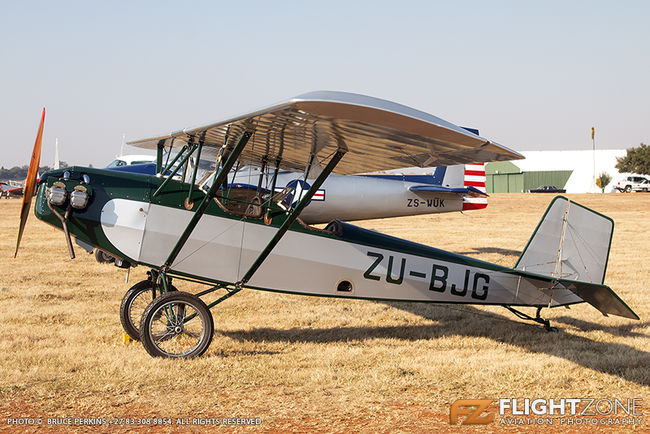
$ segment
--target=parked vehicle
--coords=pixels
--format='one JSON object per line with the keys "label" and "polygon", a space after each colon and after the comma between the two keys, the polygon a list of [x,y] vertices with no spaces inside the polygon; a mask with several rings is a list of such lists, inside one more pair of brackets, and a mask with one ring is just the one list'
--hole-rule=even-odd
{"label": "parked vehicle", "polygon": [[545,185],[537,188],[538,189],[532,189],[528,191],[531,193],[566,193],[566,189],[558,189],[557,187],[549,185]]}
{"label": "parked vehicle", "polygon": [[647,180],[647,179],[638,184],[634,187],[633,186],[633,191],[642,192],[650,192],[650,180]]}
{"label": "parked vehicle", "polygon": [[621,179],[615,184],[614,188],[620,191],[626,192],[639,191],[648,191],[648,183],[650,180],[648,177],[641,175],[630,175]]}

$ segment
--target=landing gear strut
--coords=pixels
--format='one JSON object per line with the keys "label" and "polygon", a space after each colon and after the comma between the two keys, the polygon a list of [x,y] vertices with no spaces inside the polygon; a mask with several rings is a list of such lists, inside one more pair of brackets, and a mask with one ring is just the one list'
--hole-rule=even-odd
{"label": "landing gear strut", "polygon": [[523,312],[517,310],[511,307],[512,306],[502,305],[507,309],[512,312],[516,316],[521,319],[533,321],[541,324],[547,332],[556,332],[559,330],[555,327],[550,326],[550,321],[541,317],[540,315],[542,307],[538,307],[536,312],[536,316],[533,317]]}
{"label": "landing gear strut", "polygon": [[[153,270],[147,273],[149,278],[133,285],[126,293],[122,300],[120,308],[120,319],[125,333],[132,339],[136,341],[140,341],[140,332],[139,327],[141,318],[146,308],[157,296],[162,294],[161,285],[157,282],[158,276],[157,271]],[[168,279],[168,291],[178,291],[171,283],[171,279]]]}

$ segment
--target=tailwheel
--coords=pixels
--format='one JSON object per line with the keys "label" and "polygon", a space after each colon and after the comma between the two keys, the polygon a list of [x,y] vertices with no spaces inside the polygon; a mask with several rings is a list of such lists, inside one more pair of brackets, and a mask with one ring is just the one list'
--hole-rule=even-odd
{"label": "tailwheel", "polygon": [[[155,299],[158,294],[154,284],[151,280],[147,279],[137,283],[128,290],[122,300],[120,308],[120,320],[124,330],[129,337],[136,341],[140,341],[140,322],[144,312],[148,305]],[[170,291],[178,291],[174,286],[169,286]]]}
{"label": "tailwheel", "polygon": [[507,305],[502,305],[513,313],[519,318],[536,322],[542,325],[544,329],[548,332],[556,332],[559,330],[555,327],[551,327],[549,319],[545,319],[540,316],[542,307],[537,307],[536,315],[537,316],[533,317],[525,313],[511,307]]}
{"label": "tailwheel", "polygon": [[192,358],[202,355],[210,345],[214,330],[213,319],[208,307],[199,297],[186,292],[174,291],[162,295],[149,304],[143,313],[140,325],[140,338],[146,351],[154,357],[177,358]]}

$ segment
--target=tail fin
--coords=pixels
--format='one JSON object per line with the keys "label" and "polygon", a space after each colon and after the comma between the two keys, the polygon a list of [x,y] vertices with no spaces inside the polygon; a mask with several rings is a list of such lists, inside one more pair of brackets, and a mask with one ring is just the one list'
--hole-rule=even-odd
{"label": "tail fin", "polygon": [[[476,164],[465,164],[464,169],[463,185],[466,187],[472,187],[476,188],[486,194],[486,182],[485,167],[484,163],[478,163]],[[463,210],[467,210],[482,209],[487,207],[487,197],[465,197],[463,201]]]}
{"label": "tail fin", "polygon": [[[485,167],[484,163],[477,163],[475,164],[458,165],[443,167],[437,167],[434,176],[434,181],[445,187],[454,188],[472,187],[486,194],[486,184]],[[463,198],[463,211],[469,210],[482,209],[487,207],[487,194],[481,195],[468,195]]]}
{"label": "tail fin", "polygon": [[607,265],[614,224],[612,219],[558,195],[551,203],[517,262],[514,269],[560,278],[592,283],[603,283]]}
{"label": "tail fin", "polygon": [[[466,164],[464,167],[464,179],[463,187],[474,187],[484,193],[487,193],[486,188],[485,163],[477,163],[475,164]],[[464,197],[462,211],[468,210],[483,209],[487,207],[487,194],[483,197]],[[461,127],[464,129],[478,136],[479,134],[479,130],[474,128],[466,127]]]}
{"label": "tail fin", "polygon": [[638,319],[636,315],[611,289],[603,284],[611,243],[614,223],[612,219],[558,195],[551,203],[517,262],[515,269],[523,272],[550,277],[572,291],[579,297],[595,307],[604,314],[613,314]]}

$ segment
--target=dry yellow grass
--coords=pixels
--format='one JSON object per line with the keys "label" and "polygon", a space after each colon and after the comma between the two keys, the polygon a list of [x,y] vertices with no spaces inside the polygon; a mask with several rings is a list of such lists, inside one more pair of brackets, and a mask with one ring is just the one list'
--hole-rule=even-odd
{"label": "dry yellow grass", "polygon": [[[503,308],[352,301],[275,294],[246,290],[213,310],[216,333],[207,355],[195,360],[165,360],[150,358],[139,343],[123,345],[118,306],[126,288],[145,277],[143,267],[134,268],[128,285],[124,283],[124,271],[99,263],[77,248],[78,259],[68,259],[62,233],[44,224],[31,215],[17,260],[11,259],[17,228],[19,200],[0,200],[0,254],[2,258],[0,338],[0,430],[14,430],[7,423],[7,417],[260,417],[263,423],[251,429],[271,431],[406,431],[473,430],[448,425],[449,405],[457,399],[489,398],[643,398],[645,417],[650,396],[650,236],[650,194],[570,195],[572,199],[615,218],[616,226],[606,281],[641,317],[641,321],[602,316],[587,304],[543,312],[560,331],[551,334],[518,320]],[[361,222],[361,226],[501,264],[513,265],[549,202],[550,195],[493,195],[486,210],[466,213]],[[178,282],[179,289],[195,290],[194,286]],[[650,424],[644,420],[641,430],[649,430]]]}

